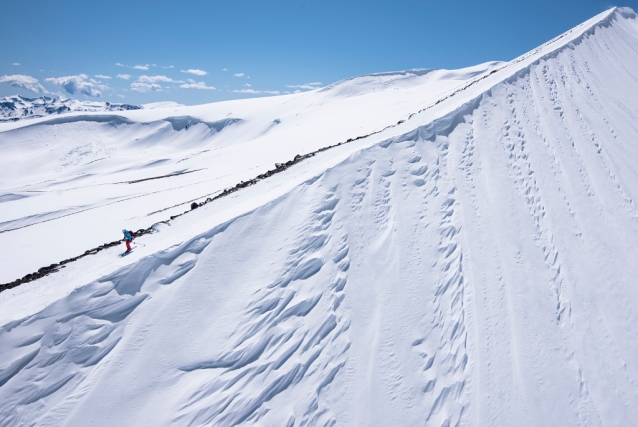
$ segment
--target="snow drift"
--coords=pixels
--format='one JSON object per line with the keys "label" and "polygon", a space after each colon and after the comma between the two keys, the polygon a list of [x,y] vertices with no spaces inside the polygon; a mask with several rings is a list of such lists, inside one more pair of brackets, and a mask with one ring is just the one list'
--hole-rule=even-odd
{"label": "snow drift", "polygon": [[[357,79],[297,96],[123,113],[128,121],[114,124],[91,121],[36,126],[3,125],[2,153],[44,153],[56,133],[97,132],[104,156],[139,155],[127,165],[112,163],[73,178],[79,169],[62,170],[56,158],[21,175],[19,186],[2,196],[6,211],[28,213],[28,201],[37,198],[50,209],[48,221],[2,233],[31,248],[39,245],[36,235],[16,234],[35,229],[45,243],[64,224],[54,209],[87,210],[71,217],[77,227],[90,220],[116,225],[136,220],[124,217],[107,218],[104,203],[156,191],[155,205],[131,204],[131,217],[201,193],[222,182],[225,171],[193,179],[197,173],[139,183],[148,187],[128,193],[130,184],[114,184],[115,177],[144,177],[151,170],[218,166],[230,160],[231,182],[258,174],[277,158],[364,136],[317,155],[259,183],[160,226],[127,258],[118,258],[115,248],[87,257],[46,278],[0,293],[0,397],[0,418],[2,425],[433,425],[546,425],[625,426],[638,419],[638,332],[635,327],[638,298],[638,213],[634,201],[638,193],[638,78],[638,20],[629,9],[611,9],[511,63],[491,63],[468,70],[396,74],[402,87],[381,82],[391,75],[362,78],[363,94],[356,92]],[[14,275],[28,267],[7,251],[2,265]],[[32,249],[42,266],[59,254],[60,248]],[[228,118],[240,119],[219,129],[206,125]],[[184,122],[185,115],[200,120],[187,130]],[[87,245],[92,239],[82,235],[76,239]],[[165,187],[162,181],[183,180]]]}

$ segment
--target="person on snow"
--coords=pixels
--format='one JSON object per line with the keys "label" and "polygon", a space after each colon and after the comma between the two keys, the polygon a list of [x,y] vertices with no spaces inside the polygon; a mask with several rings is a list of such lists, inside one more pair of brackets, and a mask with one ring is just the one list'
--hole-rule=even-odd
{"label": "person on snow", "polygon": [[127,249],[126,252],[130,252],[132,250],[130,244],[133,239],[134,239],[135,235],[132,231],[124,229],[122,231],[124,235],[124,240],[126,244]]}

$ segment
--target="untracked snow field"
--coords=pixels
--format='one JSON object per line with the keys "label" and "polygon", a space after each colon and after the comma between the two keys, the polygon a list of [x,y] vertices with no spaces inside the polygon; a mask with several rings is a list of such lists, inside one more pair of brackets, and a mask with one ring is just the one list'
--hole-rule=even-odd
{"label": "untracked snow field", "polygon": [[0,282],[6,282],[119,237],[121,228],[146,228],[242,181],[248,180],[299,154],[369,135],[320,153],[280,173],[156,227],[155,233],[139,238],[131,256],[118,257],[124,246],[86,257],[47,277],[0,292],[0,426],[163,426],[631,426],[638,420],[638,79],[638,19],[632,10],[613,8],[510,63],[494,62],[460,70],[417,70],[357,77],[306,93],[188,107],[179,106],[112,113],[72,113],[0,124]]}

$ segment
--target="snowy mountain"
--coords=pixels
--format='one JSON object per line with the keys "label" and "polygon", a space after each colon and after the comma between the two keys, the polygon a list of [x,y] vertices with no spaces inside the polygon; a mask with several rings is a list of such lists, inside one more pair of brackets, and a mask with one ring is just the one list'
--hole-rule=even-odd
{"label": "snowy mountain", "polygon": [[56,115],[74,111],[98,112],[113,111],[122,111],[142,109],[142,106],[107,102],[81,101],[68,98],[43,96],[36,98],[26,98],[19,95],[0,98],[0,122],[15,121],[26,118],[42,117],[52,115]]}
{"label": "snowy mountain", "polygon": [[[0,293],[0,425],[183,425],[540,426],[628,426],[638,419],[638,335],[636,324],[638,261],[638,126],[638,19],[632,10],[614,7],[513,61],[488,63],[461,70],[416,70],[357,77],[306,93],[187,107],[172,105],[118,113],[85,111],[0,124],[0,282],[18,285]],[[153,231],[138,238],[132,253],[122,258],[121,229]],[[45,277],[27,276],[44,267]]]}

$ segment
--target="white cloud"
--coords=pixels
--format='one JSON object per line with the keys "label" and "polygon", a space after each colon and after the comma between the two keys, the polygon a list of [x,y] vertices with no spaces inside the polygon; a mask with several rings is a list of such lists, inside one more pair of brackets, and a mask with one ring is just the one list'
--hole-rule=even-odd
{"label": "white cloud", "polygon": [[223,68],[222,71],[229,71],[225,68]]}
{"label": "white cloud", "polygon": [[106,75],[96,75],[93,77],[104,79],[111,79],[111,77]]}
{"label": "white cloud", "polygon": [[148,70],[150,66],[157,66],[156,64],[152,64],[138,65],[131,66],[124,64],[118,62],[118,63],[114,64],[117,66],[135,69],[140,70]]}
{"label": "white cloud", "polygon": [[46,81],[63,88],[68,93],[72,95],[78,93],[80,93],[88,96],[97,97],[101,96],[101,90],[109,89],[110,88],[93,79],[89,79],[87,82],[88,76],[84,74],[73,76],[69,76],[54,78],[47,78]]}
{"label": "white cloud", "polygon": [[138,77],[138,82],[145,83],[167,82],[168,83],[172,82],[173,83],[183,83],[183,81],[175,80],[166,76],[160,75],[158,75],[152,76],[143,75]]}
{"label": "white cloud", "polygon": [[121,94],[116,95],[121,98],[125,98],[125,96]]}
{"label": "white cloud", "polygon": [[[184,83],[184,81],[179,80],[175,80],[169,77],[161,75],[157,75],[151,76],[143,75],[139,76],[136,82],[131,83],[131,90],[136,92],[143,93],[154,91],[163,91],[164,88],[158,82],[167,83]],[[190,82],[194,84],[196,82],[192,81]],[[205,87],[205,83],[203,86]]]}
{"label": "white cloud", "polygon": [[244,84],[243,86],[247,87],[251,87],[252,85],[248,83]]}
{"label": "white cloud", "polygon": [[197,69],[189,69],[187,70],[181,70],[182,73],[186,73],[195,75],[199,76],[203,76],[207,74],[207,72],[203,70]]}
{"label": "white cloud", "polygon": [[117,78],[125,80],[129,80],[131,77],[131,75],[127,74],[119,74],[118,73]]}
{"label": "white cloud", "polygon": [[131,83],[131,90],[136,92],[143,93],[154,91],[162,91],[162,87],[159,84],[155,83],[149,83],[133,82],[135,83]]}
{"label": "white cloud", "polygon": [[190,79],[189,78],[189,83],[185,83],[180,85],[180,88],[194,89],[207,90],[216,90],[216,88],[211,86],[210,87],[205,84],[205,82],[195,82]]}
{"label": "white cloud", "polygon": [[28,90],[37,93],[49,93],[43,86],[39,84],[38,80],[30,76],[22,75],[5,75],[0,78],[0,83],[6,83],[11,86]]}
{"label": "white cloud", "polygon": [[161,66],[161,68],[168,69],[172,69],[175,67],[172,65],[168,65],[170,66]]}
{"label": "white cloud", "polygon": [[14,66],[18,66],[21,64],[17,62],[15,62],[11,64]]}
{"label": "white cloud", "polygon": [[236,77],[240,77],[238,78],[244,77],[244,73],[237,73],[233,75]]}

